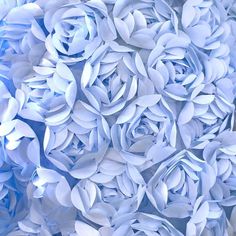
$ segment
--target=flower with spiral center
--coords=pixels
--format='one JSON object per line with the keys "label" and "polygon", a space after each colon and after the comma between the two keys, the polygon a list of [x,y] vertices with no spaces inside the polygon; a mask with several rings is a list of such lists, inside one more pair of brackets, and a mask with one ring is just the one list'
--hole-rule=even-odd
{"label": "flower with spiral center", "polygon": [[15,164],[10,159],[6,153],[3,141],[0,145],[0,158],[1,156],[0,165],[0,213],[1,217],[0,226],[0,235],[7,235],[13,228],[17,226],[18,221],[23,219],[27,212],[28,207],[28,203],[26,193],[26,189],[29,178],[27,178],[23,172],[19,173],[23,169]]}
{"label": "flower with spiral center", "polygon": [[188,151],[184,150],[172,157],[170,157],[165,161],[158,165],[156,172],[153,177],[149,181],[147,191],[147,195],[149,199],[153,205],[159,212],[168,217],[184,218],[192,215],[192,213],[196,199],[200,196],[208,197],[209,191],[215,183],[216,177],[213,168],[204,161],[200,160],[192,153]]}
{"label": "flower with spiral center", "polygon": [[111,148],[107,151],[102,160],[98,165],[96,173],[86,179],[81,180],[72,190],[71,195],[71,199],[73,204],[82,214],[85,218],[95,223],[106,227],[111,226],[115,222],[122,221],[124,214],[130,214],[136,212],[142,201],[145,191],[145,183],[142,177],[134,166],[130,165],[126,166],[121,156],[118,152]]}
{"label": "flower with spiral center", "polygon": [[[219,54],[219,58],[209,58],[194,47],[190,43],[189,37],[183,32],[179,32],[178,36],[167,33],[160,36],[155,47],[149,55],[147,64],[148,70],[148,74],[157,92],[161,94],[168,104],[170,108],[173,119],[177,121],[178,129],[178,134],[181,138],[176,145],[179,147],[196,147],[202,144],[205,140],[203,136],[211,132],[213,136],[226,127],[230,118],[234,108],[233,103],[233,85],[231,80],[227,76],[228,70],[227,60],[222,59],[222,57],[228,58],[228,53]],[[214,66],[216,63],[218,66]]]}
{"label": "flower with spiral center", "polygon": [[48,126],[45,133],[44,148],[47,158],[57,167],[62,170],[70,173],[74,177],[80,179],[88,178],[90,176],[95,173],[98,164],[105,153],[109,144],[110,134],[109,127],[106,121],[97,111],[87,104],[80,101],[77,101],[73,109],[70,119],[62,125],[58,126]]}
{"label": "flower with spiral center", "polygon": [[194,44],[198,47],[203,48],[207,50],[214,50],[222,46],[221,44],[230,32],[226,20],[227,16],[227,12],[222,3],[217,1],[215,2],[204,0],[194,1],[188,0],[184,3],[181,18],[181,22],[184,30],[189,36]]}
{"label": "flower with spiral center", "polygon": [[146,77],[146,72],[141,58],[138,52],[136,53],[131,49],[127,47],[121,46],[114,42],[105,44],[97,49],[89,60],[85,64],[81,79],[81,84],[82,90],[92,106],[101,112],[105,116],[115,115],[124,108],[127,103],[136,96],[138,90],[140,94],[141,94],[149,90],[147,86],[151,85],[149,81]]}
{"label": "flower with spiral center", "polygon": [[[97,224],[104,226],[111,226],[114,222],[121,221],[123,214],[130,214],[136,212],[142,200],[144,193],[144,188],[140,186],[133,182],[129,175],[129,171],[122,171],[124,172],[117,176],[113,175],[113,179],[109,181],[109,178],[104,177],[97,178],[98,174],[90,178],[96,180],[96,183],[88,179],[82,180],[72,189],[71,195],[71,199],[73,204],[77,209],[81,211],[82,215],[87,219]],[[101,168],[105,168],[105,164],[101,164]],[[111,170],[109,174],[111,175]],[[107,172],[109,171],[107,168]],[[103,182],[105,183],[98,183]]]}
{"label": "flower with spiral center", "polygon": [[144,49],[153,49],[155,46],[156,36],[157,38],[157,32],[162,31],[170,30],[171,31],[177,31],[178,20],[175,11],[170,7],[166,1],[161,0],[153,1],[139,0],[135,1],[129,0],[119,0],[115,2],[113,10],[114,22],[117,30],[122,40],[127,44],[136,47]]}
{"label": "flower with spiral center", "polygon": [[57,58],[58,56],[65,60],[74,61],[78,61],[86,59],[91,56],[95,49],[100,45],[102,41],[113,40],[116,38],[116,33],[112,21],[109,16],[106,5],[100,0],[98,1],[91,0],[84,3],[80,1],[69,4],[65,4],[62,2],[55,2],[51,1],[51,7],[46,11],[44,19],[45,26],[49,33],[49,34],[46,40],[46,47],[51,54]]}
{"label": "flower with spiral center", "polygon": [[167,141],[175,146],[176,138],[176,126],[170,116],[170,112],[166,106],[166,102],[162,100],[161,96],[157,94],[151,95],[145,95],[140,97],[135,100],[128,106],[124,109],[118,117],[116,123],[112,126],[111,131],[111,135],[114,148],[120,152],[125,161],[133,165],[141,166],[139,168],[145,168],[143,164],[152,159],[152,155],[146,155],[151,146],[155,143],[161,141]]}
{"label": "flower with spiral center", "polygon": [[183,234],[176,229],[168,220],[164,219],[163,218],[156,215],[140,212],[136,212],[135,214],[129,215],[131,214],[125,215],[123,216],[123,220],[120,220],[119,224],[115,225],[113,228],[103,227],[99,229],[101,236],[112,235],[120,235],[133,236],[137,235],[148,236],[152,235],[167,236],[183,236]]}
{"label": "flower with spiral center", "polygon": [[[26,62],[25,62],[29,69],[24,76],[22,73],[20,77],[17,73],[13,75],[13,80],[17,88],[16,93],[16,97],[20,104],[21,108],[19,115],[24,118],[36,121],[44,122],[48,125],[59,125],[65,123],[70,118],[70,114],[75,102],[77,94],[77,86],[75,78],[69,67],[65,64],[54,60],[46,53],[42,58],[37,66],[31,66]],[[22,64],[17,62],[14,66],[15,70],[21,68]]]}
{"label": "flower with spiral center", "polygon": [[236,201],[236,185],[235,181],[236,161],[236,149],[234,141],[236,137],[236,132],[226,131],[218,135],[215,139],[214,139],[204,148],[203,155],[204,159],[214,168],[217,178],[216,177],[216,182],[211,191],[212,198],[217,201],[224,206],[230,206],[235,205]]}
{"label": "flower with spiral center", "polygon": [[[37,45],[44,49],[45,34],[42,26],[43,12],[39,5],[34,3],[30,3],[30,1],[25,1],[25,4],[19,2],[18,0],[17,3],[13,3],[13,1],[8,1],[12,3],[4,4],[4,7],[0,6],[3,11],[0,13],[0,21],[1,19],[0,28],[1,31],[0,36],[0,41],[3,41],[7,47],[5,51],[5,55],[4,60],[8,60],[15,61],[19,58],[15,55],[20,55],[27,54],[28,56],[34,54],[34,56],[39,53],[37,49]],[[8,4],[13,6],[8,6]],[[4,14],[1,16],[1,13]],[[35,60],[34,58],[32,62]],[[4,9],[5,7],[5,13]]]}

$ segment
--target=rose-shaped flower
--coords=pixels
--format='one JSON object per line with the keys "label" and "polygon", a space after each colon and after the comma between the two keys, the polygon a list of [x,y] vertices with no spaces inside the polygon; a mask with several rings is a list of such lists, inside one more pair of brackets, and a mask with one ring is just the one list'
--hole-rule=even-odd
{"label": "rose-shaped flower", "polygon": [[153,177],[149,180],[147,191],[147,195],[149,199],[153,205],[159,212],[168,217],[184,218],[192,215],[194,207],[196,201],[199,196],[204,196],[206,199],[209,195],[209,192],[215,182],[216,177],[213,168],[204,161],[203,161],[198,158],[192,153],[188,151],[184,150],[172,157],[170,157],[165,161],[158,165],[157,170]]}
{"label": "rose-shaped flower", "polygon": [[6,122],[0,125],[0,135],[3,145],[5,154],[5,160],[12,165],[12,169],[15,173],[22,181],[29,180],[36,166],[40,166],[40,152],[39,141],[35,133],[29,125],[20,120],[16,119],[11,121]]}
{"label": "rose-shaped flower", "polygon": [[188,0],[184,4],[182,10],[181,22],[184,30],[189,36],[194,44],[199,47],[208,50],[216,49],[220,47],[222,42],[229,33],[229,27],[225,21],[227,17],[227,13],[223,6],[221,2],[215,2],[203,0],[197,1],[196,2]]}
{"label": "rose-shaped flower", "polygon": [[8,89],[2,81],[0,79],[0,95],[1,93],[0,102],[1,111],[0,116],[0,123],[10,121],[15,118],[16,115],[19,110],[19,106],[17,101],[13,96],[12,98],[10,91],[9,93]]}
{"label": "rose-shaped flower", "polygon": [[217,201],[222,205],[231,206],[236,204],[236,187],[235,178],[236,172],[235,174],[236,162],[236,146],[235,144],[236,132],[226,131],[217,136],[217,137],[204,148],[203,155],[204,159],[213,167],[217,177],[216,182],[210,192],[213,199]]}
{"label": "rose-shaped flower", "polygon": [[[70,186],[67,181],[66,178],[55,171],[50,169],[38,168],[33,177],[33,185],[31,182],[28,186],[27,191],[28,198],[31,202],[29,212],[25,217],[18,222],[18,226],[15,230],[15,233],[19,233],[16,235],[54,235],[60,233],[63,235],[69,235],[74,232],[74,224],[76,217],[76,209],[72,205],[70,197],[71,191]],[[14,230],[11,234],[14,235]]]}
{"label": "rose-shaped flower", "polygon": [[203,200],[204,196],[202,196],[197,199],[193,210],[193,214],[187,224],[186,233],[186,235],[190,236],[201,235],[232,235],[227,233],[228,223],[224,210],[220,207],[213,201],[205,201]]}
{"label": "rose-shaped flower", "polygon": [[[190,40],[184,33],[180,32],[179,36],[169,33],[163,34],[157,41],[157,45],[149,55],[147,64],[148,68],[148,74],[155,87],[156,91],[161,94],[169,106],[174,120],[177,120],[178,132],[185,147],[197,146],[202,144],[205,140],[202,136],[206,135],[211,132],[213,136],[220,130],[226,129],[225,128],[234,108],[233,101],[234,97],[233,92],[233,84],[226,76],[228,69],[227,64],[221,59],[214,58],[207,61],[205,66],[202,65],[207,56],[201,53],[192,46],[189,46]],[[213,64],[218,64],[217,69]],[[205,67],[205,79],[203,71]],[[223,70],[219,69],[223,66]]]}
{"label": "rose-shaped flower", "polygon": [[145,191],[145,182],[141,175],[136,167],[132,165],[126,164],[119,153],[113,149],[109,149],[101,162],[99,163],[98,168],[96,173],[90,177],[90,180],[97,184],[100,190],[100,200],[103,202],[113,206],[116,210],[118,219],[120,217],[125,213],[129,213],[134,212],[138,209],[140,204],[142,201]]}
{"label": "rose-shaped flower", "polygon": [[167,2],[162,0],[154,1],[148,1],[138,0],[134,2],[131,0],[126,1],[124,0],[119,0],[114,3],[113,13],[115,25],[118,32],[120,36],[126,44],[145,49],[153,49],[155,46],[155,39],[157,32],[162,31],[170,30],[177,31],[178,20],[176,15],[173,9],[169,6]]}
{"label": "rose-shaped flower", "polygon": [[130,236],[141,235],[145,236],[154,235],[166,236],[164,235],[175,236],[183,236],[183,234],[176,229],[168,220],[162,218],[156,215],[144,213],[142,212],[138,212],[132,215],[124,215],[123,220],[113,227],[109,228],[107,227],[103,227],[99,229],[100,234],[101,236],[112,235],[125,235]]}
{"label": "rose-shaped flower", "polygon": [[63,60],[72,61],[79,61],[88,58],[101,43],[102,41],[113,40],[116,38],[116,32],[113,24],[108,14],[106,5],[100,0],[97,1],[92,0],[84,2],[76,2],[69,4],[65,4],[63,1],[59,2],[50,2],[45,6],[46,10],[44,18],[45,26],[49,33],[49,34],[46,40],[46,48],[51,54],[57,58],[60,56]]}
{"label": "rose-shaped flower", "polygon": [[[18,89],[16,91],[16,98],[20,104],[20,110],[19,115],[24,118],[36,121],[45,122],[46,125],[59,125],[65,123],[70,118],[70,114],[77,96],[77,86],[75,78],[72,72],[68,66],[60,62],[56,62],[46,53],[41,60],[40,64],[32,68],[30,64],[25,66],[29,68],[25,75],[21,74],[13,74],[13,80],[15,85]],[[17,63],[13,65],[15,71],[18,71],[22,67],[21,63]]]}
{"label": "rose-shaped flower", "polygon": [[134,98],[138,91],[139,95],[153,93],[154,90],[152,84],[148,78],[141,57],[138,52],[134,53],[132,49],[119,45],[114,42],[106,44],[98,48],[89,60],[86,61],[81,78],[81,84],[82,90],[92,106],[101,112],[105,116],[110,116],[115,115],[124,108],[126,104]]}
{"label": "rose-shaped flower", "polygon": [[18,221],[23,219],[27,212],[28,208],[28,204],[26,194],[26,189],[27,183],[24,178],[19,175],[17,170],[15,166],[10,163],[6,154],[4,146],[0,142],[0,158],[1,156],[0,165],[0,211],[1,215],[0,226],[0,235],[7,235],[13,228],[17,226]]}
{"label": "rose-shaped flower", "polygon": [[[233,102],[234,98],[233,89],[233,84],[231,80],[227,78],[222,78],[213,83],[204,85],[203,83],[197,87],[193,90],[191,95],[189,99],[185,102],[179,105],[179,113],[177,113],[178,119],[178,125],[181,137],[186,147],[194,147],[198,149],[204,147],[208,140],[214,138],[219,132],[232,126],[232,122],[230,122],[234,108]],[[201,86],[202,90],[200,92]]]}
{"label": "rose-shaped flower", "polygon": [[44,139],[44,148],[47,158],[57,167],[62,170],[70,173],[74,177],[80,179],[86,178],[95,173],[98,164],[105,153],[109,143],[110,132],[109,127],[105,119],[93,108],[87,104],[81,101],[77,101],[75,105],[70,119],[62,125],[58,126],[47,126]]}
{"label": "rose-shaped flower", "polygon": [[144,187],[145,183],[142,177],[136,168],[131,165],[126,166],[120,154],[113,149],[109,149],[103,159],[99,164],[96,173],[87,179],[81,180],[73,189],[71,195],[71,199],[74,206],[81,212],[83,217],[97,224],[108,227],[121,220],[124,214],[129,214],[135,212],[139,207],[142,201],[145,191]]}
{"label": "rose-shaped flower", "polygon": [[[35,54],[39,53],[38,47],[45,48],[43,43],[45,40],[45,35],[42,24],[43,12],[39,5],[35,3],[29,3],[33,1],[17,1],[17,3],[14,1],[8,1],[8,3],[1,7],[2,12],[0,12],[0,29],[1,31],[0,36],[0,40],[5,44],[6,48],[5,53],[4,60],[9,60],[13,61],[20,60],[21,57],[17,57],[16,55],[21,55],[25,54],[35,61],[32,54],[37,55]],[[27,4],[22,4],[25,2]]]}
{"label": "rose-shaped flower", "polygon": [[96,184],[91,181],[87,179],[84,179],[79,182],[72,190],[71,195],[71,199],[73,204],[82,214],[85,218],[97,224],[104,226],[109,226],[111,225],[111,221],[116,212],[115,207],[101,200],[101,193],[99,188]]}
{"label": "rose-shaped flower", "polygon": [[173,121],[168,106],[158,93],[152,95],[146,95],[139,97],[130,104],[118,117],[116,122],[111,129],[111,136],[114,148],[120,152],[125,161],[133,165],[139,166],[139,168],[144,169],[149,165],[147,161],[152,161],[156,162],[158,158],[155,159],[151,153],[148,154],[148,150],[152,147],[154,143],[161,143],[161,145],[165,146],[165,142],[170,143],[172,147],[168,148],[170,152],[175,150],[176,142],[177,139],[176,134],[176,125]]}
{"label": "rose-shaped flower", "polygon": [[[99,173],[97,173],[88,179],[82,180],[74,187],[71,193],[71,199],[73,204],[82,214],[85,218],[95,223],[96,224],[108,227],[112,225],[116,222],[121,221],[124,215],[133,213],[138,210],[140,204],[143,198],[145,191],[144,186],[143,188],[144,181],[141,176],[137,174],[138,171],[131,166],[127,169],[124,164],[113,161],[114,163],[110,160],[105,160],[100,164]],[[111,169],[113,169],[114,174],[113,175]]]}

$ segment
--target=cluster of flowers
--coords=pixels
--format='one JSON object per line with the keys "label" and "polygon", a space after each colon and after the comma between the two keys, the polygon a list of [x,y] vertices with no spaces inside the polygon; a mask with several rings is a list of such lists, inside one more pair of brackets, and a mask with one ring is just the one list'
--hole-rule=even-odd
{"label": "cluster of flowers", "polygon": [[73,236],[133,236],[137,235],[184,236],[233,236],[236,230],[236,134],[233,130],[236,90],[236,0],[20,0],[0,0],[0,192],[0,236],[48,236],[52,235]]}

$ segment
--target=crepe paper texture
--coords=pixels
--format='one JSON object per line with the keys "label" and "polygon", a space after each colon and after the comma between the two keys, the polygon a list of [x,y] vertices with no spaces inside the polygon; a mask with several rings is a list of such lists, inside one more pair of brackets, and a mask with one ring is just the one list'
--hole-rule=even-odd
{"label": "crepe paper texture", "polygon": [[236,131],[235,110],[236,88],[236,0],[0,0],[0,236],[232,236],[236,235]]}

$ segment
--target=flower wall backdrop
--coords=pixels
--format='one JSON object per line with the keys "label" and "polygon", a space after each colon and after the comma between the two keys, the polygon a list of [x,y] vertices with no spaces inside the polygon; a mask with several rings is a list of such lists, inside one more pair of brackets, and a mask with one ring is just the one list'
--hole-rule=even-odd
{"label": "flower wall backdrop", "polygon": [[0,236],[8,236],[155,236],[236,236],[236,143],[235,118],[236,78],[236,0],[230,0],[0,0],[0,196]]}

